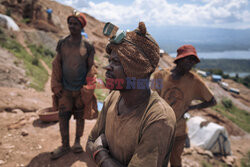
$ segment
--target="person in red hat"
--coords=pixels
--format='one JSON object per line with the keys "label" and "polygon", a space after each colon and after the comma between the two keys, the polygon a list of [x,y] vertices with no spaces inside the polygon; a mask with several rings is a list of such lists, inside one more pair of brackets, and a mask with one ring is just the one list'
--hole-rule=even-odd
{"label": "person in red hat", "polygon": [[76,132],[75,141],[72,150],[75,153],[81,152],[83,151],[82,147],[80,143],[80,139],[83,133],[84,127],[84,117],[86,114],[84,109],[86,108],[87,104],[85,104],[83,98],[90,98],[82,94],[81,91],[87,83],[86,78],[89,73],[94,67],[94,58],[95,50],[92,44],[87,40],[82,37],[81,32],[87,23],[84,13],[75,12],[67,18],[68,27],[71,34],[59,41],[56,49],[57,53],[55,58],[52,63],[52,69],[51,88],[54,95],[53,98],[53,106],[54,110],[59,110],[59,122],[60,132],[62,140],[62,145],[52,152],[51,153],[51,159],[56,159],[62,156],[70,151],[69,138],[69,121],[72,114],[76,120]]}
{"label": "person in red hat", "polygon": [[[175,140],[171,154],[170,161],[171,167],[181,167],[181,155],[183,151],[185,144],[186,136],[187,138],[186,121],[184,115],[187,111],[196,109],[200,109],[213,106],[217,103],[212,93],[199,76],[195,73],[191,71],[192,67],[196,64],[200,62],[200,60],[197,55],[196,49],[191,45],[184,45],[177,49],[177,56],[173,62],[177,65],[172,69],[163,69],[159,71],[154,74],[154,79],[163,79],[163,84],[161,89],[155,89],[158,93],[173,109],[175,113],[177,125],[176,129]],[[194,100],[199,100],[203,102],[193,105],[190,103]]]}

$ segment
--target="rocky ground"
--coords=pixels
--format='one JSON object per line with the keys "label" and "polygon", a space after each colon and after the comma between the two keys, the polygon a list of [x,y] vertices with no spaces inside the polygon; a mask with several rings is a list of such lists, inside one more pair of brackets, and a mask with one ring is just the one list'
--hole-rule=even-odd
{"label": "rocky ground", "polygon": [[[45,85],[44,91],[40,92],[28,87],[29,81],[25,73],[22,62],[5,49],[0,48],[0,130],[0,166],[7,167],[29,166],[34,167],[81,166],[95,166],[86,153],[76,154],[70,153],[66,156],[58,160],[51,161],[49,157],[50,152],[60,145],[60,138],[58,122],[46,123],[40,121],[36,111],[43,108],[51,106],[51,102],[50,79]],[[36,2],[44,9],[50,6],[53,10],[53,24],[46,23],[46,13],[43,12],[40,17],[33,21],[28,25],[22,22],[22,13],[20,13],[22,6],[17,6],[13,5],[7,7],[15,9],[12,15],[14,19],[20,27],[21,31],[15,34],[18,42],[23,45],[27,52],[32,55],[26,43],[32,44],[43,45],[52,50],[55,50],[57,41],[62,37],[68,34],[66,18],[74,9],[60,4],[54,1],[44,0]],[[232,151],[233,155],[226,157],[217,157],[208,151],[193,147],[185,149],[183,156],[183,166],[202,166],[207,163],[213,166],[222,166],[222,163],[229,166],[240,165],[240,159],[247,154],[250,149],[249,138],[249,134],[244,131],[232,122],[215,111],[211,109],[192,111],[190,115],[197,116],[202,116],[208,120],[219,124],[225,127],[229,133]],[[98,67],[98,79],[105,75],[102,68],[108,62],[104,56],[107,39],[102,34],[103,23],[86,14],[88,22],[86,29],[85,29],[94,45],[96,49],[96,56],[95,60]],[[236,106],[250,112],[250,90],[244,86],[230,80],[226,80],[230,86],[240,89],[241,95],[231,94],[223,89],[216,83],[211,82],[209,79],[204,79],[209,88],[214,92],[215,96],[218,101],[225,97],[231,99]],[[81,143],[85,147],[87,137],[95,123],[95,120],[85,122],[85,129]],[[161,58],[159,65],[162,68],[173,67],[172,58],[165,53]],[[75,128],[75,122],[72,118],[70,122],[70,128],[71,146],[73,143]],[[41,59],[40,61],[50,75],[51,71]],[[0,13],[4,13],[6,8],[0,3]]]}

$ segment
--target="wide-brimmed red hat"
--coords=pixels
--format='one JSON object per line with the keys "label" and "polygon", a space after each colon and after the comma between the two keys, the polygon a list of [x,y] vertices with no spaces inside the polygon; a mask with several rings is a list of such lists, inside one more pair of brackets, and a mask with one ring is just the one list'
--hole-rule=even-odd
{"label": "wide-brimmed red hat", "polygon": [[87,22],[86,18],[84,14],[79,12],[76,12],[72,15],[68,16],[67,21],[68,22],[70,21],[68,20],[72,17],[73,17],[80,21],[80,22],[83,28],[84,27],[85,27],[87,23]]}
{"label": "wide-brimmed red hat", "polygon": [[199,56],[198,58],[197,53],[195,47],[191,45],[185,45],[181,46],[181,47],[177,49],[177,55],[174,61],[175,64],[178,60],[179,60],[186,57],[190,56],[194,56],[196,59],[197,63],[201,62],[200,61]]}

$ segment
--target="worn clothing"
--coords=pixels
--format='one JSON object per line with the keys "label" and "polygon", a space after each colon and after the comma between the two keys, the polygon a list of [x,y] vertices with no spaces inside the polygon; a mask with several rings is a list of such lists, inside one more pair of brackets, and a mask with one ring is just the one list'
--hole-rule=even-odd
{"label": "worn clothing", "polygon": [[101,113],[99,116],[97,121],[89,136],[89,141],[95,141],[100,134],[105,133],[109,148],[110,154],[113,158],[117,160],[122,164],[131,167],[136,167],[140,166],[147,167],[156,167],[167,166],[175,131],[175,118],[174,113],[170,106],[162,99],[159,96],[156,92],[152,92],[148,104],[146,104],[144,108],[140,110],[132,111],[129,113],[118,115],[118,103],[121,97],[120,92],[118,91],[113,91],[106,99]]}
{"label": "worn clothing", "polygon": [[177,122],[177,127],[176,136],[181,136],[186,134],[186,124],[185,120],[183,116],[188,109],[193,99],[194,100],[209,101],[212,99],[213,95],[212,93],[202,80],[198,75],[192,72],[189,72],[183,76],[178,80],[175,80],[172,78],[170,70],[166,69],[162,69],[164,70],[159,71],[154,74],[154,79],[162,79],[163,83],[162,88],[160,89],[156,89],[156,90],[161,97],[172,107],[175,113]]}
{"label": "worn clothing", "polygon": [[[63,87],[68,90],[75,91],[80,90],[80,89],[84,83],[85,85],[87,70],[87,60],[89,55],[87,53],[86,55],[86,50],[85,46],[82,46],[83,48],[79,45],[79,46],[72,45],[69,40],[69,37],[66,37],[65,41],[61,44],[62,67],[63,77],[62,76],[63,81]],[[80,48],[84,50],[81,54],[80,49]]]}
{"label": "worn clothing", "polygon": [[182,153],[184,150],[186,139],[187,136],[185,135],[183,136],[181,136],[175,137],[175,142],[174,140],[173,148],[171,153],[170,160],[171,166],[179,166],[183,165],[181,163],[181,157]]}
{"label": "worn clothing", "polygon": [[[88,67],[87,64],[87,58],[90,56],[94,56],[95,52],[93,45],[86,40],[82,39],[80,47],[76,48],[67,42],[69,37],[66,37],[58,42],[57,49],[57,54],[55,58],[52,63],[51,89],[54,94],[59,90],[65,92],[65,90],[76,92],[75,91],[82,92],[78,94],[84,105],[84,117],[88,119],[92,119],[96,117],[98,113],[97,108],[97,101],[94,92],[95,86],[91,86],[96,84],[96,76],[97,72],[95,66],[93,65],[88,73],[87,72]],[[59,107],[59,98],[53,95],[53,109],[58,111]],[[91,78],[92,82],[90,83],[85,82],[86,78]],[[77,60],[83,60],[80,62]],[[81,67],[83,65],[86,67]]]}
{"label": "worn clothing", "polygon": [[177,122],[176,136],[173,149],[171,155],[170,162],[172,166],[181,166],[181,155],[184,149],[185,141],[187,133],[186,128],[186,120],[182,117],[188,109],[192,101],[192,100],[196,100],[209,101],[212,99],[213,95],[212,93],[198,75],[192,72],[189,72],[180,78],[179,80],[175,80],[172,78],[170,70],[164,69],[154,74],[154,79],[162,79],[163,84],[161,89],[156,89],[159,94],[173,109],[175,113]]}
{"label": "worn clothing", "polygon": [[79,91],[73,91],[63,90],[61,99],[60,97],[59,100],[59,114],[62,114],[62,112],[69,112],[70,116],[71,115],[73,114],[75,119],[79,119],[83,118],[83,111],[84,105],[81,99],[81,92]]}

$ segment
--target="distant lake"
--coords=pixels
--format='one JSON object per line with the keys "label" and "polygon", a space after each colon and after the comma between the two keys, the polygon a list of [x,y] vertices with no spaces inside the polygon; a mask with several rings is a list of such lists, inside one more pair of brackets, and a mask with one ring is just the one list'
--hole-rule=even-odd
{"label": "distant lake", "polygon": [[[246,51],[231,51],[215,52],[198,52],[198,54],[199,58],[210,59],[226,59],[224,58],[229,59],[250,59],[250,50]],[[176,53],[170,53],[171,58],[172,57],[176,57]]]}

